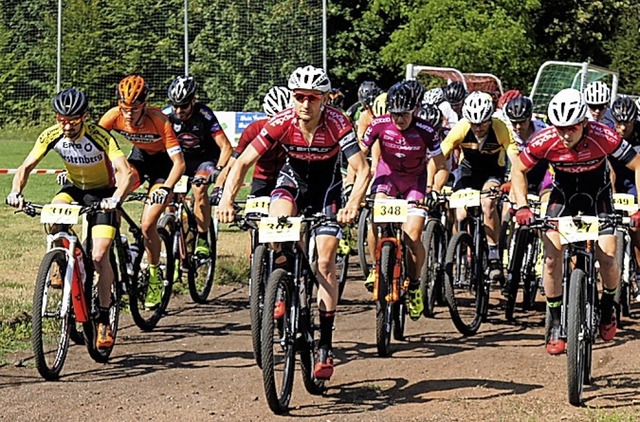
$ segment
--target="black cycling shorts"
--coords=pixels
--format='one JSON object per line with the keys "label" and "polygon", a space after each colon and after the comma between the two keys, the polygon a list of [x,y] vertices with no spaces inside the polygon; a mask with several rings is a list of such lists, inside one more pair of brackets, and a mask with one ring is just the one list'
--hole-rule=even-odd
{"label": "black cycling shorts", "polygon": [[155,154],[150,154],[135,147],[134,146],[128,158],[128,162],[135,168],[140,178],[140,183],[143,184],[146,180],[152,185],[167,179],[171,170],[173,167],[173,162],[167,153],[163,152]]}

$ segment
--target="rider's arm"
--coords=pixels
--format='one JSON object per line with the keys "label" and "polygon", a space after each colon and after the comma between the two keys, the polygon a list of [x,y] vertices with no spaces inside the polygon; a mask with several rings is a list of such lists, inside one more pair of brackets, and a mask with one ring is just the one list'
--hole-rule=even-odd
{"label": "rider's arm", "polygon": [[28,181],[29,176],[31,172],[37,165],[41,161],[42,157],[33,156],[32,154],[29,154],[24,161],[17,170],[16,174],[15,174],[13,179],[11,192],[23,193],[22,192]]}
{"label": "rider's arm", "polygon": [[443,156],[448,158],[451,153],[457,146],[461,144],[471,127],[469,121],[466,119],[462,119],[456,123],[456,124],[449,132],[443,141],[442,140],[441,147]]}
{"label": "rider's arm", "polygon": [[443,155],[440,153],[435,155],[428,161],[427,168],[427,186],[432,186],[434,191],[441,192],[442,188],[448,179],[449,172],[447,166],[446,160]]}
{"label": "rider's arm", "polygon": [[233,150],[230,142],[224,132],[221,132],[214,136],[214,140],[220,149],[220,156],[217,163],[217,167],[226,167],[231,156]]}
{"label": "rider's arm", "polygon": [[527,196],[527,179],[526,174],[530,169],[522,161],[520,156],[512,163],[511,174],[511,191],[516,202],[516,209],[528,205]]}
{"label": "rider's arm", "polygon": [[[635,179],[635,184],[636,186],[640,186],[640,156],[639,154],[635,154],[635,155],[631,160],[631,161],[626,164],[628,168],[634,171]],[[638,192],[638,203],[640,203],[640,189]]]}
{"label": "rider's arm", "polygon": [[131,185],[133,184],[133,173],[131,168],[129,164],[124,155],[122,155],[112,160],[112,164],[116,171],[115,177],[116,181],[116,190],[113,196],[121,199],[122,200],[131,189]]}
{"label": "rider's arm", "polygon": [[231,168],[226,179],[223,190],[223,194],[220,203],[230,206],[235,199],[249,169],[257,162],[261,155],[251,143],[237,159]]}
{"label": "rider's arm", "polygon": [[370,177],[369,167],[364,154],[360,151],[348,157],[348,163],[353,169],[356,176],[352,191],[344,207],[348,214],[347,219],[350,221],[354,219],[357,214],[360,204],[366,193]]}
{"label": "rider's arm", "polygon": [[178,140],[168,118],[163,116],[164,125],[162,133],[166,151],[172,161],[173,165],[169,174],[164,183],[165,186],[172,190],[175,185],[177,184],[184,173],[186,166],[181,148]]}

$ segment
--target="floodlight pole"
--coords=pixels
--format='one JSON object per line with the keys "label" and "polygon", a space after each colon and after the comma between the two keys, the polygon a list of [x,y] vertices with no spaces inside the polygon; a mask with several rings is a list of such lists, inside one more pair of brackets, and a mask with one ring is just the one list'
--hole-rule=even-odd
{"label": "floodlight pole", "polygon": [[58,8],[57,31],[57,51],[56,74],[57,72],[56,81],[56,93],[61,91],[61,59],[62,37],[62,0],[58,0]]}
{"label": "floodlight pole", "polygon": [[326,73],[328,71],[327,66],[327,0],[322,0],[322,56],[323,54],[322,60],[323,64],[322,65]]}
{"label": "floodlight pole", "polygon": [[185,76],[189,74],[189,52],[188,29],[188,0],[184,0],[184,72]]}

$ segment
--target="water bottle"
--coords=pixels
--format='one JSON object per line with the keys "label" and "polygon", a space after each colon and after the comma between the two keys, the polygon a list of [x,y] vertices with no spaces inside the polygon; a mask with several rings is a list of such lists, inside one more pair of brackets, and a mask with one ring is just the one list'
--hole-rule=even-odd
{"label": "water bottle", "polygon": [[130,276],[134,276],[134,271],[133,266],[136,259],[139,253],[139,249],[137,244],[131,244],[129,248],[129,251],[130,263],[127,264],[127,271]]}
{"label": "water bottle", "polygon": [[121,243],[126,247],[127,253],[125,257],[126,261],[125,264],[127,269],[127,273],[131,276],[133,275],[133,264],[132,249],[128,242],[128,240],[126,236],[125,235],[121,235]]}

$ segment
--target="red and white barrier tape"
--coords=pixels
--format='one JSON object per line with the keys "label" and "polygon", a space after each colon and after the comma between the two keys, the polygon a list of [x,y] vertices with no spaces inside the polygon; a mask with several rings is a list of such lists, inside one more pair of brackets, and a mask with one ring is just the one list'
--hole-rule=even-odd
{"label": "red and white barrier tape", "polygon": [[[31,171],[31,174],[56,174],[61,173],[65,170],[59,169],[35,169]],[[0,174],[13,174],[17,173],[17,169],[0,169]]]}

